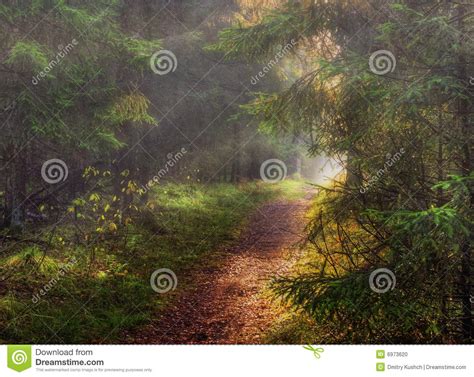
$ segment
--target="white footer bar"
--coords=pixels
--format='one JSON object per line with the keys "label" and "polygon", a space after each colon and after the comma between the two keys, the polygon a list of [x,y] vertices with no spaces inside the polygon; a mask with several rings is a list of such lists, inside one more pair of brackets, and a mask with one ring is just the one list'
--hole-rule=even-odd
{"label": "white footer bar", "polygon": [[438,345],[334,345],[292,346],[198,345],[194,346],[136,345],[4,345],[0,347],[0,376],[18,376],[18,372],[25,376],[117,376],[172,376],[203,375],[207,377],[220,376],[317,376],[424,376],[474,376],[474,346]]}

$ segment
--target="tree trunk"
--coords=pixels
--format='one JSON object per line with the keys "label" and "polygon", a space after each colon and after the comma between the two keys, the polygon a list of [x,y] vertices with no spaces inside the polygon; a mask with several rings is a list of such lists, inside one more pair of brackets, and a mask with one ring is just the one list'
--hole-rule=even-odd
{"label": "tree trunk", "polygon": [[9,161],[7,168],[7,176],[5,198],[5,214],[4,225],[7,227],[14,227],[20,229],[23,227],[25,218],[26,192],[26,181],[28,176],[27,171],[26,156],[27,152],[26,148],[22,151],[18,151],[16,147],[12,145],[9,149],[8,157]]}
{"label": "tree trunk", "polygon": [[238,124],[234,123],[233,128],[233,150],[237,152],[232,161],[231,176],[231,182],[235,183],[240,181],[241,175],[241,167],[240,162],[241,164],[240,141],[241,137],[240,136],[240,128]]}

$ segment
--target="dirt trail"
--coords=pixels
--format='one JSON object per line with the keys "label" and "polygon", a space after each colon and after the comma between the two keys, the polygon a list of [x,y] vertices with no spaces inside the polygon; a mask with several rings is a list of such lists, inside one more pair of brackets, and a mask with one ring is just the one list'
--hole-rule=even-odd
{"label": "dirt trail", "polygon": [[262,343],[262,336],[271,325],[276,315],[269,299],[262,293],[273,276],[286,273],[296,260],[299,254],[296,243],[302,238],[305,223],[304,216],[308,209],[314,192],[308,191],[303,199],[292,201],[282,201],[266,204],[257,211],[235,245],[225,250],[224,260],[218,267],[198,272],[193,278],[193,289],[180,296],[174,305],[164,312],[157,321],[140,330],[138,334],[126,337],[132,343],[167,344],[250,344]]}

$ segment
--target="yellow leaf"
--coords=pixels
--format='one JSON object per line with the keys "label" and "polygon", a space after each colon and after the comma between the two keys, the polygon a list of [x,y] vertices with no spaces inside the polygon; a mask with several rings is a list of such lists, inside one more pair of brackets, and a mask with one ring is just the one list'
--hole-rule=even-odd
{"label": "yellow leaf", "polygon": [[148,208],[153,210],[155,208],[155,204],[151,202],[148,202],[147,205]]}
{"label": "yellow leaf", "polygon": [[96,202],[100,200],[100,196],[98,194],[94,193],[90,195],[89,200],[90,201],[96,201]]}

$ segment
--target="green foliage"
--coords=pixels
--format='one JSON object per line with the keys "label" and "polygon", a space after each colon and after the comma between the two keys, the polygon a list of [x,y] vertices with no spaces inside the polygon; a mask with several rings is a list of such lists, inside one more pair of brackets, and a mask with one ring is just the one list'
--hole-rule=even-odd
{"label": "green foliage", "polygon": [[149,63],[150,59],[154,52],[159,51],[161,44],[159,41],[152,41],[134,38],[127,37],[123,37],[123,48],[129,57],[131,55],[130,63],[138,66],[145,67],[149,67]]}
{"label": "green foliage", "polygon": [[[282,91],[261,94],[244,109],[261,120],[262,127],[273,132],[302,133],[311,136],[310,151],[340,157],[346,168],[345,180],[334,184],[315,211],[308,238],[309,259],[294,275],[276,278],[273,288],[276,294],[298,309],[303,309],[313,320],[313,341],[302,336],[292,341],[310,343],[347,342],[451,342],[461,339],[459,324],[463,322],[463,342],[471,339],[469,294],[471,286],[467,265],[472,264],[472,161],[470,148],[465,143],[472,138],[472,97],[466,84],[468,71],[472,66],[473,41],[463,38],[472,20],[464,5],[441,3],[434,6],[406,1],[393,3],[386,14],[386,2],[377,1],[366,7],[366,3],[329,2],[317,0],[279,7],[253,24],[240,25],[223,31],[215,47],[233,56],[241,54],[252,60],[268,58],[272,50],[299,31],[298,44],[294,52],[307,62],[301,75]],[[397,278],[397,288],[382,295],[369,290],[368,280],[371,272],[380,267],[389,268]],[[372,54],[379,50],[389,50],[394,57],[392,73],[376,74],[369,65]],[[293,27],[283,27],[291,18]],[[281,20],[280,26],[275,28],[274,20]]]}
{"label": "green foliage", "polygon": [[299,6],[289,2],[284,10],[272,11],[257,25],[250,26],[240,23],[231,28],[222,30],[219,34],[219,41],[213,45],[205,48],[210,51],[225,51],[227,59],[245,57],[251,60],[256,60],[263,61],[279,51],[278,45],[284,46],[293,40],[298,41],[301,37],[301,35],[294,25],[300,26],[304,20],[304,14]]}
{"label": "green foliage", "polygon": [[21,70],[25,70],[29,72],[33,72],[41,70],[48,66],[49,62],[47,54],[44,50],[45,47],[34,41],[17,41],[12,47],[6,60],[4,61],[9,65],[17,67]]}
{"label": "green foliage", "polygon": [[[95,221],[88,220],[115,213],[115,199],[98,193],[92,193],[89,197],[75,199],[72,204],[77,207],[76,214],[81,214],[77,227],[70,221],[63,224],[59,231],[61,235],[53,239],[54,251],[49,251],[47,257],[36,247],[21,247],[10,256],[1,260],[0,276],[9,276],[8,280],[2,282],[12,294],[3,296],[0,301],[0,341],[7,342],[53,343],[60,340],[67,343],[113,342],[121,337],[122,331],[142,324],[167,306],[168,296],[156,295],[149,285],[149,276],[156,268],[169,267],[178,275],[181,290],[193,283],[186,277],[192,269],[217,263],[219,247],[234,240],[249,214],[255,206],[272,198],[296,194],[302,184],[288,181],[281,186],[249,184],[238,186],[227,184],[207,186],[192,184],[171,184],[156,186],[147,203],[141,205],[140,212],[129,214],[135,219],[117,228],[97,233]],[[90,167],[85,174],[92,179],[103,176],[103,172]],[[58,277],[58,271],[70,261],[65,274]],[[47,284],[52,285],[44,296],[39,293]],[[40,294],[38,302],[32,303],[32,296]],[[123,181],[129,181],[125,173]],[[78,242],[87,233],[86,239]],[[53,278],[58,282],[51,284]]]}
{"label": "green foliage", "polygon": [[143,94],[136,92],[135,92],[121,96],[117,99],[116,103],[114,103],[103,117],[103,120],[109,122],[113,125],[121,125],[127,122],[142,122],[150,124],[157,124],[156,120],[148,114],[149,101]]}

